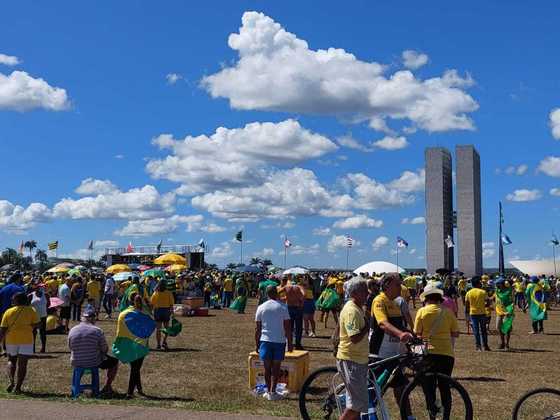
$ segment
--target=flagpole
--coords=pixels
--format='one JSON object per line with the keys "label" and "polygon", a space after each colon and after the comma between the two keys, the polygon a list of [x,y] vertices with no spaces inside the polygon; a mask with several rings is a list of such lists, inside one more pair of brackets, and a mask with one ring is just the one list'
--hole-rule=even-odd
{"label": "flagpole", "polygon": [[348,271],[349,265],[349,249],[351,248],[347,246],[346,261],[346,271]]}
{"label": "flagpole", "polygon": [[556,245],[553,243],[552,242],[553,258],[554,268],[555,278],[557,275],[556,261],[555,254],[555,249]]}
{"label": "flagpole", "polygon": [[504,254],[503,250],[502,229],[503,215],[502,208],[502,204],[500,200],[499,205],[499,239],[498,237],[499,245],[499,272],[502,276],[504,273]]}
{"label": "flagpole", "polygon": [[398,243],[397,241],[396,252],[396,260],[397,272],[399,269],[398,260],[399,252],[399,248]]}
{"label": "flagpole", "polygon": [[284,269],[288,268],[287,267],[287,247],[285,243],[284,245]]}
{"label": "flagpole", "polygon": [[241,259],[240,264],[243,265],[243,237],[240,243],[240,257]]}

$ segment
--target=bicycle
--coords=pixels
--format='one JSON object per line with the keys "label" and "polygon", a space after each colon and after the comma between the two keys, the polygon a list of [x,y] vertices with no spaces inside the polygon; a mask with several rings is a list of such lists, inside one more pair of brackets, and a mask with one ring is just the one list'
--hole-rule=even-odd
{"label": "bicycle", "polygon": [[[424,360],[427,353],[426,346],[419,338],[407,344],[407,352],[384,359],[371,361],[368,365],[368,389],[370,396],[369,418],[375,418],[373,412],[381,420],[390,420],[392,413],[402,420],[415,419],[437,419],[472,420],[473,416],[472,403],[468,394],[462,385],[449,376],[438,373],[428,372]],[[299,397],[300,414],[304,420],[317,419],[328,420],[338,418],[344,409],[345,387],[335,366],[319,368],[311,373],[304,382]],[[405,387],[398,406],[393,406],[383,398],[393,379],[408,367],[413,373],[411,382]],[[450,389],[451,399],[446,409],[437,403],[437,395],[436,386],[440,389]],[[375,372],[382,372],[378,377]],[[406,408],[410,406],[410,413]]]}
{"label": "bicycle", "polygon": [[521,396],[515,404],[512,415],[512,420],[534,420],[538,419],[549,420],[560,420],[560,390],[551,388],[538,388],[530,391]]}

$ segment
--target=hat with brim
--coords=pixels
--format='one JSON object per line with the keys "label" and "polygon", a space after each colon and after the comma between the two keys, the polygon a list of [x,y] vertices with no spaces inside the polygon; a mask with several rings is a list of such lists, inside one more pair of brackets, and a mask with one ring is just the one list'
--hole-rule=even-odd
{"label": "hat with brim", "polygon": [[443,290],[437,287],[433,284],[428,284],[424,289],[421,295],[420,296],[421,301],[425,300],[427,296],[432,295],[439,295],[443,298]]}

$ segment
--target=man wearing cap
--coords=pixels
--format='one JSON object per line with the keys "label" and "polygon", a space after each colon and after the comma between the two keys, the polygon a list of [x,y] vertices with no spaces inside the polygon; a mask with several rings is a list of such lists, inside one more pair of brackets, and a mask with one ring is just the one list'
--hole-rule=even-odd
{"label": "man wearing cap", "polygon": [[293,351],[292,338],[292,332],[290,315],[287,306],[280,302],[276,285],[270,285],[265,289],[269,300],[258,306],[255,317],[256,324],[255,335],[256,350],[264,364],[265,374],[265,379],[267,390],[263,395],[267,400],[277,400],[283,397],[275,391],[280,375],[280,367],[285,355],[286,340],[288,344],[288,352]]}
{"label": "man wearing cap", "polygon": [[[381,359],[387,358],[401,353],[401,343],[406,343],[413,337],[411,333],[405,330],[404,324],[404,318],[399,305],[395,300],[401,293],[402,280],[400,274],[396,273],[386,273],[381,280],[381,293],[374,299],[372,307],[372,326],[373,332],[371,338],[373,342],[369,345],[373,352]],[[398,405],[399,404],[401,395],[408,381],[401,371],[394,378],[390,385],[394,388],[394,395]],[[393,366],[385,368],[391,370]]]}
{"label": "man wearing cap", "polygon": [[95,367],[107,370],[107,376],[106,383],[101,392],[111,394],[112,392],[112,383],[116,376],[118,369],[118,359],[107,355],[108,347],[103,330],[95,326],[96,312],[94,308],[88,308],[83,312],[80,323],[71,329],[68,336],[68,345],[71,351],[71,363],[73,367],[86,368],[91,368]]}

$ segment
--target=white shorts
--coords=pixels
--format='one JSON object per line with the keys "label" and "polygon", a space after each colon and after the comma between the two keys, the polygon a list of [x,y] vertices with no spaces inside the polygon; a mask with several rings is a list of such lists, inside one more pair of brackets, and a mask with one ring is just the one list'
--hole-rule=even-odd
{"label": "white shorts", "polygon": [[26,344],[14,345],[6,344],[6,350],[9,356],[15,356],[19,355],[32,356],[33,354],[33,344]]}

